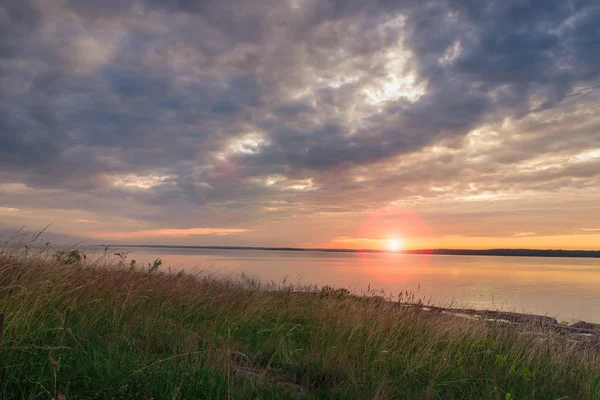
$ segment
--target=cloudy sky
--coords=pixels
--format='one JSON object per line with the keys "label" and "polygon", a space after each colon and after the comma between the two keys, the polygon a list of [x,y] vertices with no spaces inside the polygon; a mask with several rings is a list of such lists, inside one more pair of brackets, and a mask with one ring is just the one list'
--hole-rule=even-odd
{"label": "cloudy sky", "polygon": [[24,226],[33,230],[51,223],[50,232],[99,243],[364,247],[382,247],[392,237],[402,238],[407,247],[464,247],[600,248],[600,4],[593,0],[379,0],[131,0],[9,0],[0,2],[0,229],[5,232]]}

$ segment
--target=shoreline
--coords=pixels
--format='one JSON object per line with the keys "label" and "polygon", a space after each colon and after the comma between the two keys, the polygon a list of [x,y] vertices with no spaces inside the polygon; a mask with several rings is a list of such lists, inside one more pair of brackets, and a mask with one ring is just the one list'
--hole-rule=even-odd
{"label": "shoreline", "polygon": [[578,335],[580,341],[591,341],[594,343],[600,343],[600,323],[589,322],[585,321],[578,321],[565,325],[558,322],[555,318],[541,315],[506,311],[486,310],[482,310],[466,308],[451,308],[405,303],[398,303],[402,307],[410,307],[434,313],[444,313],[458,317],[470,319],[471,318],[492,322],[505,322],[517,327],[522,326],[526,326],[537,325],[557,333],[565,335],[572,339]]}
{"label": "shoreline", "polygon": [[[329,295],[343,298],[344,296],[379,300],[391,306],[408,309],[412,309],[435,314],[444,314],[463,319],[497,323],[504,323],[519,329],[535,327],[545,329],[552,332],[560,334],[571,340],[596,344],[600,344],[600,323],[579,320],[568,324],[560,324],[556,318],[538,314],[486,309],[464,308],[446,307],[426,304],[419,302],[396,302],[380,298],[367,296],[360,296],[352,294],[345,294],[337,295],[335,287]],[[298,291],[292,293],[297,295],[320,296],[324,295],[319,292],[306,292]]]}

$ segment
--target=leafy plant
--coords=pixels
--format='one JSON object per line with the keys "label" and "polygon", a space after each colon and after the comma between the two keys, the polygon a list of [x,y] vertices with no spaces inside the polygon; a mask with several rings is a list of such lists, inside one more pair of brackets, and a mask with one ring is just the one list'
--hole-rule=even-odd
{"label": "leafy plant", "polygon": [[148,273],[151,273],[156,272],[163,263],[161,259],[160,258],[156,258],[152,264],[149,263],[149,266]]}
{"label": "leafy plant", "polygon": [[86,255],[82,252],[78,250],[72,250],[68,251],[56,251],[53,255],[54,260],[61,263],[68,264],[72,264],[80,262],[86,259]]}
{"label": "leafy plant", "polygon": [[342,288],[334,288],[328,285],[321,287],[320,293],[321,297],[331,296],[336,297],[341,297],[350,295],[350,291],[348,289]]}

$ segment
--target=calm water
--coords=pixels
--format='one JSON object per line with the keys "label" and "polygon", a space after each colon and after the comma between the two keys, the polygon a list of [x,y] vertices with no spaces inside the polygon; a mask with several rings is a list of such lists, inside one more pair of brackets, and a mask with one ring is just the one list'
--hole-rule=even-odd
{"label": "calm water", "polygon": [[406,290],[417,293],[420,298],[430,298],[437,304],[469,305],[478,308],[499,309],[549,315],[565,321],[580,320],[600,322],[600,259],[509,257],[378,254],[228,250],[149,248],[112,248],[113,252],[120,250],[129,252],[129,258],[146,263],[160,257],[164,263],[163,269],[195,271],[202,270],[208,273],[234,277],[242,272],[246,275],[267,282],[281,283],[285,277],[291,283],[326,285],[346,288],[357,293],[365,293],[369,287],[391,293],[397,298],[398,292]]}

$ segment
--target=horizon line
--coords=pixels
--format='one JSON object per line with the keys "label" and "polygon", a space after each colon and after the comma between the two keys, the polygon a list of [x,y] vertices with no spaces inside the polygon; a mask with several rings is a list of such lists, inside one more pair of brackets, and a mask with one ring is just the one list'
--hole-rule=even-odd
{"label": "horizon line", "polygon": [[550,257],[573,257],[600,258],[600,249],[596,250],[566,249],[541,249],[519,248],[498,248],[476,249],[459,249],[441,248],[419,249],[408,249],[393,251],[385,249],[363,249],[341,248],[310,248],[300,247],[252,246],[218,245],[172,245],[150,244],[95,244],[90,246],[109,247],[135,247],[158,248],[185,248],[208,249],[239,250],[287,251],[295,251],[299,252],[303,251],[326,252],[355,253],[380,253],[403,254],[422,254],[445,255],[475,255],[498,256],[527,256]]}

